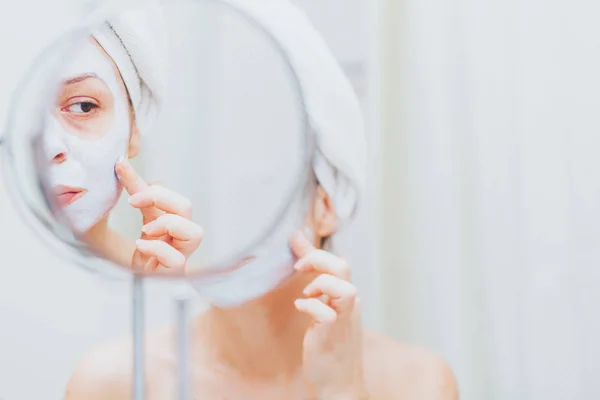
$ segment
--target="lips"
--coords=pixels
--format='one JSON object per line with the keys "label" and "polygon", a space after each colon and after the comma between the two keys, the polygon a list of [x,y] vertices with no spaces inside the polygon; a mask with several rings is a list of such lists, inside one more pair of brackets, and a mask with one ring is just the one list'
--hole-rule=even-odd
{"label": "lips", "polygon": [[84,189],[80,188],[61,185],[53,187],[53,192],[59,205],[62,207],[65,207],[73,203],[82,197],[88,192]]}

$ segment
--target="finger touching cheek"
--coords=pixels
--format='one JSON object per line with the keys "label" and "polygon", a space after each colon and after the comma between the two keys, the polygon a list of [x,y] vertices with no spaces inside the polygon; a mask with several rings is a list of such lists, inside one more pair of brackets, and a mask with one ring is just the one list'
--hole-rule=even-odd
{"label": "finger touching cheek", "polygon": [[115,171],[118,178],[121,183],[127,192],[132,195],[141,191],[145,190],[148,186],[146,182],[140,177],[134,169],[132,165],[125,159],[121,159],[116,163],[115,167]]}

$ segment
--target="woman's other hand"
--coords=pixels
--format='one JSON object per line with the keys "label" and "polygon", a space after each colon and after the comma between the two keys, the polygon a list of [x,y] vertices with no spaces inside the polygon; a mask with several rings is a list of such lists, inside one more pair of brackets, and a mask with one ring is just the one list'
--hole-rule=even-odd
{"label": "woman's other hand", "polygon": [[132,268],[141,271],[180,274],[184,273],[187,259],[199,246],[203,237],[203,229],[191,220],[192,212],[192,203],[182,195],[160,186],[147,184],[138,174],[127,160],[120,160],[117,164],[115,170],[123,186],[130,196],[129,204],[141,211],[143,219],[143,225],[140,239],[136,241],[136,248],[132,260]]}
{"label": "woman's other hand", "polygon": [[330,400],[358,400],[366,397],[363,372],[362,329],[359,314],[357,290],[350,280],[350,268],[345,260],[331,253],[315,248],[301,231],[292,238],[292,249],[299,259],[295,265],[297,271],[305,273],[317,273],[316,277],[304,290],[305,298],[296,299],[295,305],[298,310],[311,316],[313,321],[306,333],[303,345],[303,363],[304,375],[316,398]]}

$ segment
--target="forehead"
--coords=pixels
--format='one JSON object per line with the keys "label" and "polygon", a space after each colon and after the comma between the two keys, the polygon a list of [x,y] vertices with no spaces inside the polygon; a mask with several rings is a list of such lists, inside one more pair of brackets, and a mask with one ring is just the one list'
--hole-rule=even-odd
{"label": "forehead", "polygon": [[60,69],[59,74],[59,80],[66,82],[70,81],[73,82],[84,76],[96,76],[110,86],[118,84],[118,72],[112,60],[94,39],[90,38],[81,44],[63,64]]}

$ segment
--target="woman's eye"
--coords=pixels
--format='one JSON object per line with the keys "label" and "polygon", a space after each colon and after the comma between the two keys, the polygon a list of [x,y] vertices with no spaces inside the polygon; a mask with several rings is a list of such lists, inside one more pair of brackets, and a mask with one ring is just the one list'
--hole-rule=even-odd
{"label": "woman's eye", "polygon": [[84,114],[88,113],[99,107],[95,104],[90,102],[78,102],[80,103],[75,103],[69,106],[68,109],[71,112],[77,114]]}

